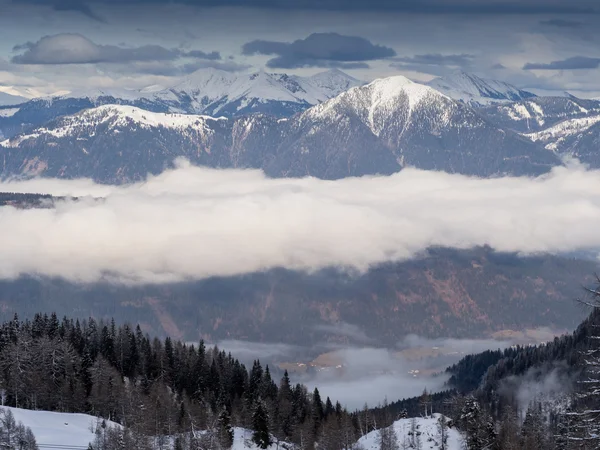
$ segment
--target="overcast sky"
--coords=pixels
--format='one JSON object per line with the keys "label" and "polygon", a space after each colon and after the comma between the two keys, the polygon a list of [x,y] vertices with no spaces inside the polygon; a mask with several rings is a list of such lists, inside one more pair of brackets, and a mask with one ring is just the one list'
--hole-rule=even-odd
{"label": "overcast sky", "polygon": [[267,70],[277,72],[308,74],[331,68],[339,68],[364,81],[399,73],[421,81],[459,69],[511,82],[523,88],[568,91],[584,96],[600,96],[600,6],[598,0],[485,0],[113,0],[0,0],[0,91],[46,94],[91,87],[114,88],[138,88],[156,84],[168,86],[197,69],[211,67],[232,71]]}

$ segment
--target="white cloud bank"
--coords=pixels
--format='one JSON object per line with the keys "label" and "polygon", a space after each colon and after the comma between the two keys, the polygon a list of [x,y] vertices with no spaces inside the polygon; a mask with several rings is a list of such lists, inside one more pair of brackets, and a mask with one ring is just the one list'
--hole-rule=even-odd
{"label": "white cloud bank", "polygon": [[408,169],[391,176],[354,178],[332,181],[313,179],[269,179],[256,170],[217,170],[195,167],[181,161],[178,167],[140,183],[122,187],[98,185],[88,180],[36,180],[0,183],[0,191],[39,192],[61,195],[83,195],[106,196],[104,201],[60,202],[55,209],[20,210],[9,207],[0,208],[0,278],[12,278],[24,274],[38,274],[85,282],[108,279],[131,283],[162,282],[241,274],[276,267],[313,271],[330,265],[366,270],[373,264],[410,259],[431,245],[464,248],[487,244],[498,250],[528,253],[569,251],[600,248],[600,172],[587,170],[579,165],[554,169],[549,175],[535,179],[517,178],[478,179],[457,175]]}

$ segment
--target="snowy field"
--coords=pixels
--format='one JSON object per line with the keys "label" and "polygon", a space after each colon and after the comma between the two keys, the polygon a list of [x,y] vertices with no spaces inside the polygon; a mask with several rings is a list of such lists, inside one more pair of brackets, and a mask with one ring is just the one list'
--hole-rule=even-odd
{"label": "snowy field", "polygon": [[[424,450],[438,450],[442,448],[440,436],[438,428],[438,420],[441,414],[435,414],[430,418],[417,418],[416,421],[418,432],[416,438],[420,440],[420,446],[416,447]],[[398,440],[399,449],[409,449],[412,436],[410,435],[412,418],[399,420],[394,423],[394,427]],[[362,437],[358,442],[364,450],[379,450],[379,431],[374,431]],[[449,428],[446,450],[463,450],[462,436],[456,429]]]}
{"label": "snowy field", "polygon": [[[80,448],[87,449],[89,443],[93,442],[95,435],[91,429],[95,429],[97,419],[92,416],[84,414],[61,413],[42,411],[35,411],[9,407],[0,407],[13,412],[16,422],[22,422],[25,426],[30,427],[41,450],[52,448],[68,447],[74,450]],[[109,426],[117,425],[111,422],[107,422]]]}

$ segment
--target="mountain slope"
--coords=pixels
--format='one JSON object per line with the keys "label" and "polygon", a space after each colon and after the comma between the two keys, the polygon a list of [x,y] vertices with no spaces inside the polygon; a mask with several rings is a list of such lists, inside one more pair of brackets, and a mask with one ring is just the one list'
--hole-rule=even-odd
{"label": "mountain slope", "polygon": [[520,89],[510,84],[501,81],[485,79],[479,77],[473,74],[462,72],[457,72],[446,76],[435,78],[426,84],[451,98],[476,106],[487,105],[493,103],[499,103],[511,101],[516,101],[536,97],[533,93]]}
{"label": "mountain slope", "polygon": [[494,105],[478,110],[484,117],[496,126],[522,133],[531,133],[546,129],[568,119],[577,119],[600,114],[600,101],[580,99],[572,97],[538,97],[536,98],[506,104]]}
{"label": "mountain slope", "polygon": [[543,143],[547,149],[563,156],[568,156],[576,158],[582,162],[595,168],[600,167],[600,153],[598,150],[600,147],[600,114],[596,115],[579,118],[565,120],[553,126],[534,133],[526,134],[532,141]]}
{"label": "mountain slope", "polygon": [[583,311],[573,307],[573,299],[580,295],[582,283],[589,284],[598,270],[597,262],[547,256],[525,258],[478,249],[472,251],[434,250],[421,259],[376,267],[361,276],[330,269],[310,274],[281,270],[274,270],[242,276],[212,278],[195,282],[150,286],[130,287],[102,283],[79,285],[55,279],[25,277],[12,281],[0,281],[0,317],[10,319],[16,311],[22,317],[38,311],[54,310],[58,315],[71,314],[84,318],[90,315],[99,318],[117,315],[119,320],[140,323],[145,331],[195,341],[201,337],[216,342],[223,339],[242,339],[250,341],[267,341],[306,346],[328,343],[365,343],[343,332],[343,324],[350,324],[366,332],[373,345],[394,346],[408,334],[432,337],[481,337],[505,329],[519,330],[544,326],[556,329],[571,329],[582,319]]}
{"label": "mountain slope", "polygon": [[470,107],[447,97],[432,88],[412,82],[404,77],[398,76],[374,81],[367,85],[351,89],[335,98],[309,109],[292,120],[285,147],[294,154],[292,160],[297,161],[298,167],[290,173],[297,176],[305,167],[314,167],[321,158],[340,165],[355,162],[361,149],[370,149],[373,158],[385,155],[385,148],[394,159],[383,173],[388,173],[405,166],[482,176],[506,174],[538,174],[547,171],[550,166],[557,164],[556,158],[516,134],[496,128],[483,119]]}

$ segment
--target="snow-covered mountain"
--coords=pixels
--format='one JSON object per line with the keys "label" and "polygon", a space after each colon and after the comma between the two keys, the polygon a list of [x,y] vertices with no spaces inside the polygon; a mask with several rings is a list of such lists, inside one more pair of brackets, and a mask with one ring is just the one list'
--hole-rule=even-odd
{"label": "snow-covered mountain", "polygon": [[492,105],[478,110],[486,119],[500,127],[513,130],[522,133],[531,133],[540,131],[554,126],[565,120],[584,118],[600,114],[600,101],[580,99],[573,97],[537,97],[531,99],[505,104]]}
{"label": "snow-covered mountain", "polygon": [[370,174],[390,174],[407,166],[482,176],[540,174],[561,163],[558,157],[530,139],[492,125],[470,106],[450,98],[429,87],[398,76],[379,80],[347,91],[288,119],[258,114],[229,118],[214,119],[209,116],[152,112],[128,105],[104,105],[50,121],[45,125],[2,141],[4,176],[24,173],[60,177],[91,177],[100,182],[120,182],[143,179],[148,173],[159,173],[179,156],[188,158],[192,163],[214,167],[241,167],[262,168],[268,175],[282,177],[312,176],[329,179]]}
{"label": "snow-covered mountain", "polygon": [[249,74],[237,74],[215,69],[201,69],[191,74],[174,86],[166,88],[159,86],[149,86],[140,90],[110,89],[95,89],[76,91],[63,95],[44,98],[35,98],[4,114],[0,106],[0,134],[9,137],[21,132],[41,125],[60,116],[74,114],[82,110],[109,104],[116,104],[136,106],[153,112],[167,112],[232,117],[254,113],[262,113],[280,117],[288,117],[335,96],[349,88],[363,83],[338,70],[332,70],[308,77],[260,72]]}
{"label": "snow-covered mountain", "polygon": [[450,98],[430,87],[412,82],[401,75],[373,81],[367,85],[351,89],[328,101],[307,110],[290,121],[290,130],[285,144],[294,154],[299,166],[291,174],[299,175],[302,167],[317,167],[320,161],[327,161],[330,167],[337,165],[341,167],[351,161],[365,168],[371,164],[394,171],[406,166],[483,176],[506,174],[540,174],[556,163],[554,158],[513,132],[507,132],[492,125],[467,104]]}
{"label": "snow-covered mountain", "polygon": [[562,156],[574,157],[593,168],[600,167],[600,129],[600,114],[596,115],[578,118],[566,119],[553,126],[534,133],[530,133],[525,135],[535,142],[541,143],[549,150]]}
{"label": "snow-covered mountain", "polygon": [[235,74],[215,69],[202,69],[190,75],[182,82],[168,89],[153,93],[148,99],[168,104],[172,111],[198,113],[216,116],[222,115],[231,117],[237,115],[257,112],[266,113],[281,117],[288,116],[333,97],[353,86],[364,84],[337,69],[307,77],[283,74],[270,74],[263,71],[250,74]]}
{"label": "snow-covered mountain", "polygon": [[501,103],[521,100],[536,97],[533,93],[520,89],[508,83],[495,80],[481,78],[473,74],[466,73],[461,71],[441,77],[435,78],[426,84],[442,93],[454,99],[468,103],[474,106],[487,105],[493,103]]}
{"label": "snow-covered mountain", "polygon": [[[423,417],[411,419],[402,419],[394,422],[393,426],[397,439],[398,448],[403,449],[442,450],[460,450],[464,448],[464,438],[461,433],[454,428],[448,428],[446,442],[442,443],[438,422],[442,416],[448,423],[448,419],[439,414],[434,414],[429,417]],[[360,438],[358,442],[359,448],[366,450],[378,450],[381,448],[379,439],[380,435],[380,430],[375,430]]]}

